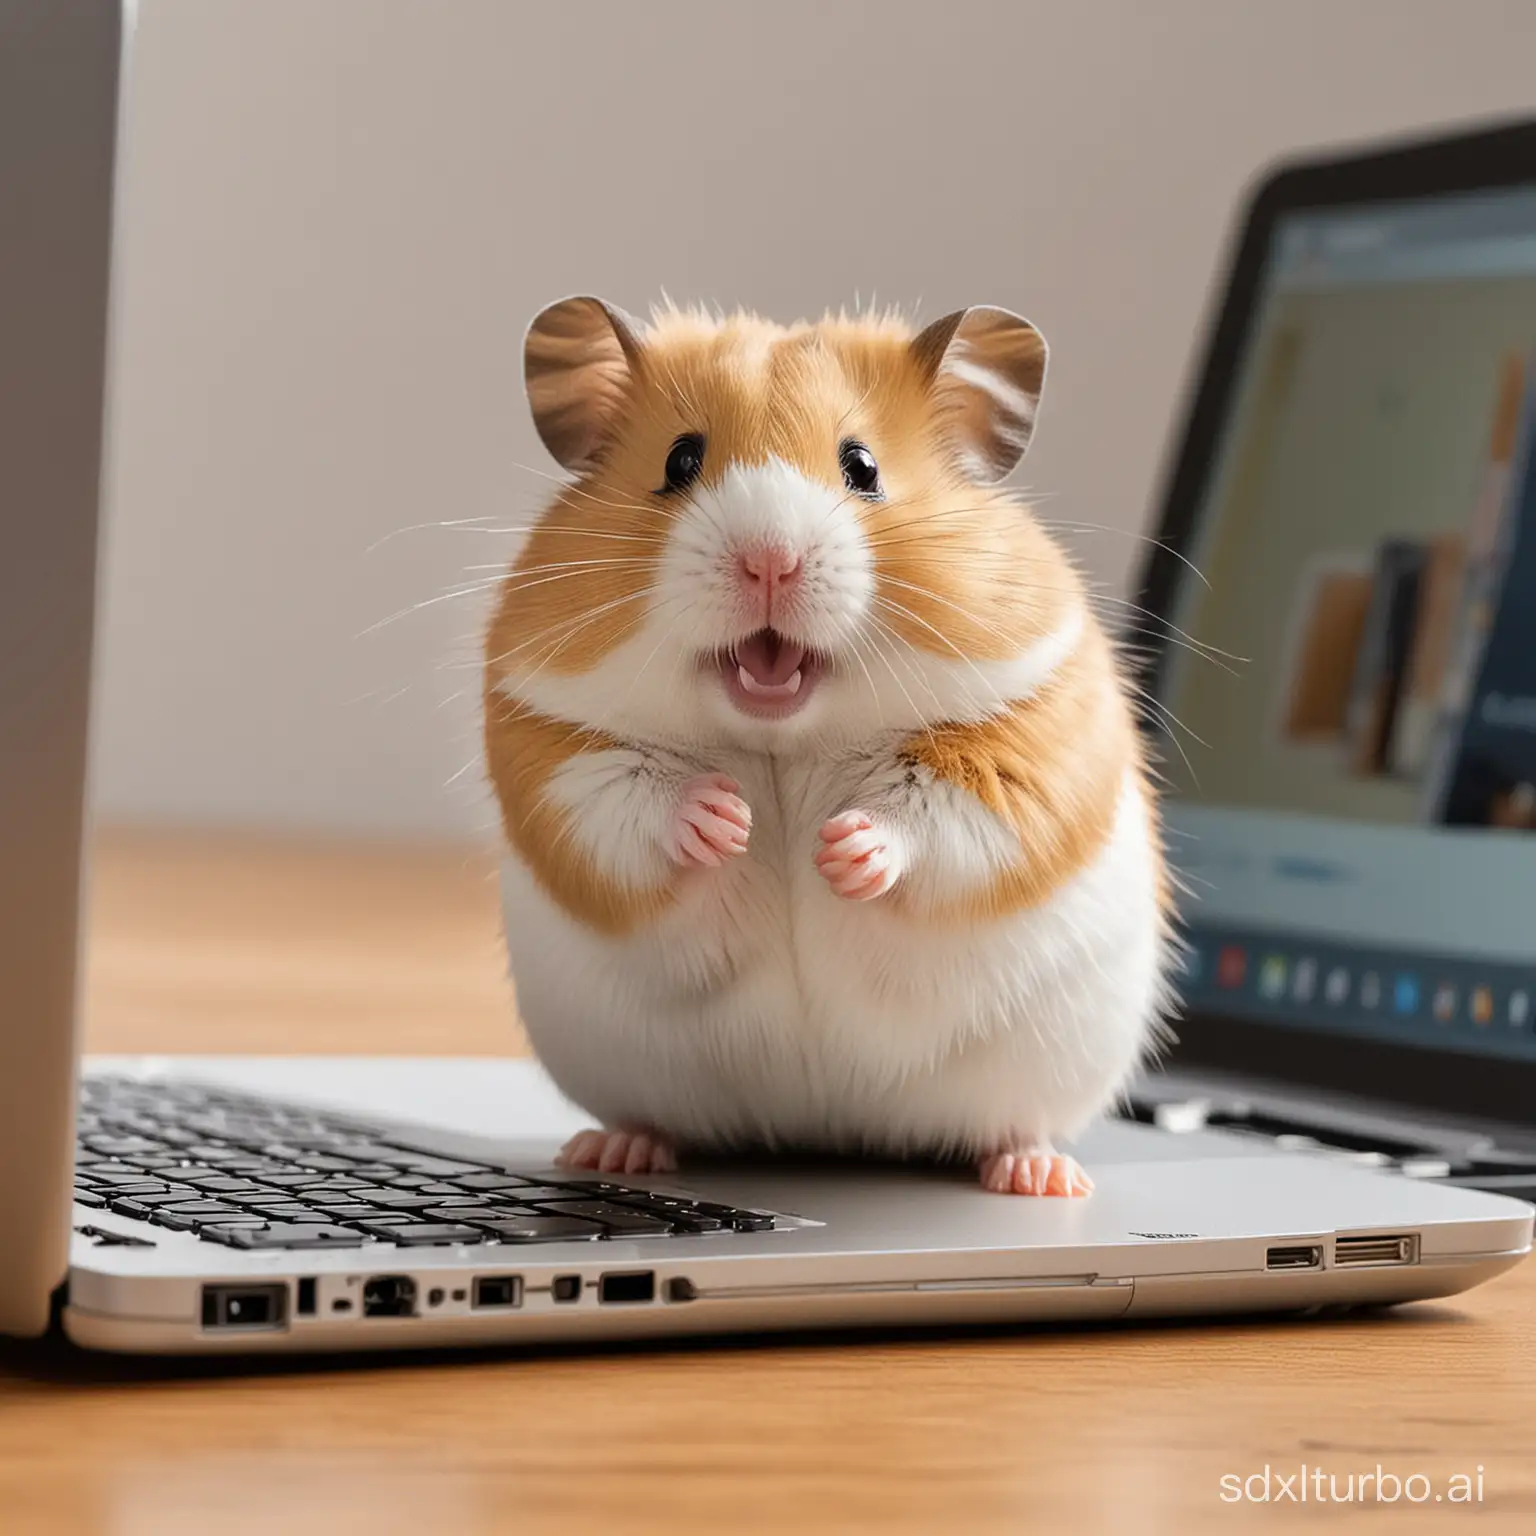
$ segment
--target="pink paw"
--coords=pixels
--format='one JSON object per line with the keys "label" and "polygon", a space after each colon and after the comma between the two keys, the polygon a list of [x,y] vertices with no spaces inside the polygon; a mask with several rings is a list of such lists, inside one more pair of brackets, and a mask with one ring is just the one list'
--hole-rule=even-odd
{"label": "pink paw", "polygon": [[1083,1197],[1094,1191],[1094,1182],[1072,1157],[1058,1154],[1046,1146],[1015,1152],[1003,1152],[982,1159],[979,1164],[980,1180],[984,1188],[994,1192],[1043,1196]]}
{"label": "pink paw", "polygon": [[713,773],[695,777],[684,786],[682,800],[674,812],[669,832],[668,853],[675,862],[687,866],[717,867],[746,851],[751,827],[751,811],[739,795],[739,785],[724,774]]}
{"label": "pink paw", "polygon": [[849,900],[868,900],[881,896],[892,888],[902,873],[901,861],[886,834],[876,829],[870,815],[855,809],[828,820],[819,830],[821,845],[815,855],[816,865],[834,893]]}
{"label": "pink paw", "polygon": [[576,1134],[564,1145],[556,1159],[556,1166],[609,1173],[658,1174],[675,1172],[677,1167],[676,1152],[670,1139],[655,1131],[609,1131],[590,1129]]}

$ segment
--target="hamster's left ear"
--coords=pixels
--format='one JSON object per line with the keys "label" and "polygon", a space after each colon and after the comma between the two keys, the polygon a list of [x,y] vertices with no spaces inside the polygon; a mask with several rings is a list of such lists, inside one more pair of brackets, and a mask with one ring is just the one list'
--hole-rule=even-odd
{"label": "hamster's left ear", "polygon": [[911,355],[950,421],[966,468],[976,480],[989,483],[1003,479],[1023,457],[1032,436],[1046,373],[1048,350],[1043,337],[1031,323],[1006,309],[978,306],[954,312],[927,326],[910,344]]}
{"label": "hamster's left ear", "polygon": [[621,309],[595,297],[583,295],[563,299],[544,308],[531,323],[524,342],[525,387],[535,425],[545,446],[564,469],[579,474],[591,469],[611,435],[641,360],[641,325]]}

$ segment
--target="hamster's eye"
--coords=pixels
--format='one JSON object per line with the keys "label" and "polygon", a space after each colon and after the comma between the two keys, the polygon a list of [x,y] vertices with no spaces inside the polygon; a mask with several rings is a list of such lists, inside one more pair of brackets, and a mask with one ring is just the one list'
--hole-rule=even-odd
{"label": "hamster's eye", "polygon": [[860,495],[872,497],[880,495],[881,490],[878,466],[871,451],[859,441],[849,439],[841,444],[839,452],[840,463],[845,481],[849,489]]}
{"label": "hamster's eye", "polygon": [[684,434],[672,444],[665,463],[665,481],[661,494],[683,491],[697,479],[702,470],[705,443],[702,436],[695,434]]}

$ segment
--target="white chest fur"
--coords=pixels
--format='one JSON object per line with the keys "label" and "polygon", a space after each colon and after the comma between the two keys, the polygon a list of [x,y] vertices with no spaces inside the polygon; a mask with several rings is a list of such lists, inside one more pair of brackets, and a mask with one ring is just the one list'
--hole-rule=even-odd
{"label": "white chest fur", "polygon": [[830,892],[811,861],[823,820],[858,804],[868,766],[849,759],[791,765],[746,755],[718,765],[738,780],[754,815],[749,853],[722,868],[690,872],[666,915],[621,939],[597,934],[553,904],[514,855],[505,859],[503,881],[507,941],[520,1009],[542,1059],[565,1092],[610,1126],[655,1126],[685,1144],[805,1145],[853,1150],[985,1152],[1014,1138],[1070,1135],[1122,1086],[1148,1043],[1161,1000],[1164,953],[1155,898],[1155,862],[1139,787],[1128,777],[1111,838],[1093,862],[1040,906],[986,922],[935,923],[912,916],[892,901],[847,902]]}

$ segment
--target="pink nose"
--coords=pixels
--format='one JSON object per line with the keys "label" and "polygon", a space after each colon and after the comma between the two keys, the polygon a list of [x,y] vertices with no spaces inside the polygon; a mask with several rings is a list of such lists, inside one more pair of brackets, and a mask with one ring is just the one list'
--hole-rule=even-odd
{"label": "pink nose", "polygon": [[739,566],[743,584],[749,592],[766,596],[771,601],[776,590],[797,580],[802,571],[802,561],[799,555],[783,546],[764,546],[744,548],[739,555]]}

